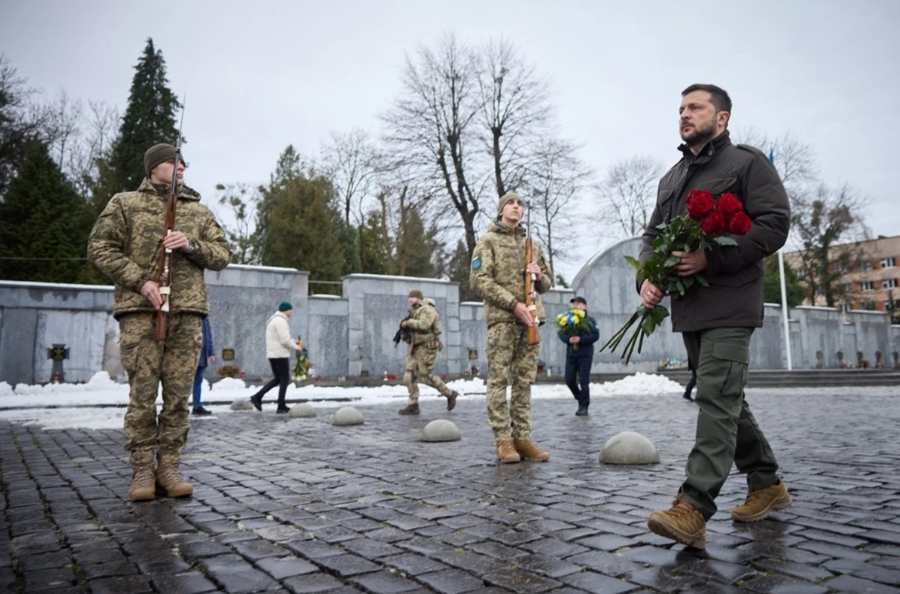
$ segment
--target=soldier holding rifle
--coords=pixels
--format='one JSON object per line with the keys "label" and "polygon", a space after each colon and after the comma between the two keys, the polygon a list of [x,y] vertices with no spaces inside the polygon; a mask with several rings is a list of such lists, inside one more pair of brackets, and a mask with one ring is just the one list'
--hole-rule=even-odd
{"label": "soldier holding rifle", "polygon": [[[471,264],[470,285],[484,298],[488,330],[487,353],[489,369],[487,384],[487,406],[489,422],[495,434],[497,459],[502,463],[516,463],[523,459],[543,462],[549,460],[549,454],[531,441],[531,385],[536,377],[539,351],[538,326],[545,316],[539,294],[552,288],[552,274],[540,249],[533,245],[528,230],[520,224],[526,207],[524,201],[513,191],[500,197],[496,221],[476,245]],[[507,387],[511,383],[511,397],[507,402]]]}
{"label": "soldier holding rifle", "polygon": [[[182,479],[178,466],[189,428],[188,401],[202,340],[202,319],[208,311],[204,269],[220,270],[230,262],[230,252],[223,232],[210,210],[200,203],[200,194],[182,183],[185,166],[178,147],[168,144],[155,144],[144,153],[145,178],[136,191],[115,194],[97,219],[89,239],[88,256],[91,262],[115,283],[114,314],[119,323],[121,358],[131,386],[124,426],[132,471],[129,500],[138,501],[154,499],[157,485],[169,497],[191,496],[193,486]],[[163,407],[157,419],[155,403],[160,381],[163,387]]]}

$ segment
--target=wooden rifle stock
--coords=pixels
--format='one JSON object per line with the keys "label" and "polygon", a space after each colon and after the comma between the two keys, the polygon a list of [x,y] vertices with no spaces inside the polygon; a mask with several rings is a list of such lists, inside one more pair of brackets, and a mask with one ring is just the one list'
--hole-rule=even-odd
{"label": "wooden rifle stock", "polygon": [[536,308],[534,304],[534,297],[535,293],[534,284],[535,280],[534,275],[527,270],[527,266],[534,261],[534,252],[533,243],[530,236],[525,239],[525,258],[526,268],[524,272],[524,302],[534,319],[534,325],[528,327],[528,345],[539,345],[540,339],[538,329],[538,321],[536,315]]}
{"label": "wooden rifle stock", "polygon": [[[171,278],[172,250],[166,248],[161,244],[157,266],[158,276],[157,281],[163,302],[160,308],[156,312],[154,328],[154,333],[156,340],[161,342],[166,339],[168,314],[170,310]],[[177,201],[177,165],[180,155],[176,152],[175,166],[173,170],[173,176],[172,185],[167,200],[165,220],[165,233],[163,240],[175,227],[175,212]]]}

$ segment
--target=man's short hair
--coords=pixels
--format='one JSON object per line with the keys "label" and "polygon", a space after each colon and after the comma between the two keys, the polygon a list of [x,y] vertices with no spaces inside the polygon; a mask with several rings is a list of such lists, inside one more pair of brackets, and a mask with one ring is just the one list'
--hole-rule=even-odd
{"label": "man's short hair", "polygon": [[731,114],[732,110],[732,102],[727,92],[720,87],[710,84],[703,84],[697,83],[689,86],[682,91],[681,95],[685,96],[690,93],[697,91],[705,91],[709,93],[711,97],[711,101],[715,107],[717,111],[725,111]]}

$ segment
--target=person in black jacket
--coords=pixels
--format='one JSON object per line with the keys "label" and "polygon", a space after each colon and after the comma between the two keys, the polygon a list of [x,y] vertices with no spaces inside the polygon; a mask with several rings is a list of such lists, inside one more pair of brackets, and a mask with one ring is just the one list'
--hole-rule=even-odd
{"label": "person in black jacket", "polygon": [[[744,503],[732,509],[732,519],[738,522],[756,522],[791,504],[791,496],[778,474],[779,466],[769,443],[750,410],[744,394],[750,362],[751,333],[763,325],[763,258],[778,251],[788,238],[791,214],[788,197],[778,174],[764,153],[753,147],[732,144],[727,129],[732,110],[731,98],[721,87],[698,83],[683,90],[678,122],[682,139],[681,158],[659,182],[658,200],[643,235],[641,262],[651,256],[660,226],[687,212],[687,199],[695,189],[717,196],[727,192],[737,197],[753,224],[744,234],[729,228],[734,246],[715,245],[689,252],[675,251],[671,255],[680,259],[674,270],[684,278],[702,274],[706,282],[671,300],[672,331],[682,333],[692,367],[696,370],[699,411],[695,441],[686,466],[686,478],[671,509],[653,512],[647,520],[650,531],[695,548],[705,547],[705,524],[718,509],[715,502],[734,465],[747,476],[748,494]],[[650,280],[638,278],[636,283],[644,308],[651,309],[659,304],[664,294]]]}
{"label": "person in black jacket", "polygon": [[570,300],[573,310],[579,310],[584,312],[584,318],[578,330],[564,327],[557,333],[561,341],[567,345],[566,358],[565,379],[568,386],[578,403],[577,416],[587,416],[590,402],[589,382],[594,350],[593,346],[599,337],[599,331],[595,320],[587,314],[587,302],[583,297],[577,296]]}

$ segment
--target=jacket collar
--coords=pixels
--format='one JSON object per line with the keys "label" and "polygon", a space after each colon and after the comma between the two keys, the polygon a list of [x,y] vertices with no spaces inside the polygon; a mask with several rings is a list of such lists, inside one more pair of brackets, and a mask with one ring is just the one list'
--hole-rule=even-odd
{"label": "jacket collar", "polygon": [[518,235],[525,236],[525,230],[520,223],[515,227],[508,226],[499,221],[495,221],[490,228],[491,232],[507,235]]}
{"label": "jacket collar", "polygon": [[[147,193],[162,197],[168,197],[169,185],[154,185],[146,176],[142,181],[137,189],[138,192]],[[200,197],[199,193],[182,183],[178,188],[178,198],[188,200],[199,201]]]}
{"label": "jacket collar", "polygon": [[715,154],[731,144],[729,131],[725,130],[722,134],[707,142],[702,148],[696,156],[695,156],[686,143],[679,145],[678,149],[683,155],[686,161],[690,163],[705,163],[712,159]]}

